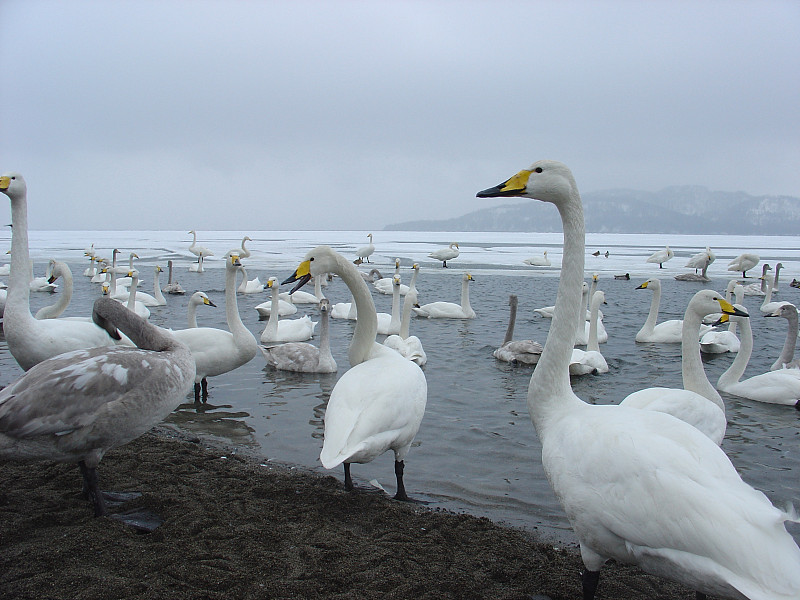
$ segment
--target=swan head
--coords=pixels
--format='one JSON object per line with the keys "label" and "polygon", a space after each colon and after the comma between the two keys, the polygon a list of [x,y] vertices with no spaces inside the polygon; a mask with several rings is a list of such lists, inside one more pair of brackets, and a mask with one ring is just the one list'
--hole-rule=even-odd
{"label": "swan head", "polygon": [[660,289],[661,285],[660,284],[660,280],[656,278],[652,278],[647,280],[634,289]]}
{"label": "swan head", "polygon": [[199,305],[201,304],[209,306],[216,307],[217,305],[211,301],[209,297],[203,292],[198,291],[193,294],[190,300],[191,304]]}
{"label": "swan head", "polygon": [[514,307],[518,305],[518,298],[516,294],[510,294],[509,297],[509,306],[510,306]]}
{"label": "swan head", "polygon": [[272,288],[277,286],[278,285],[277,278],[275,277],[270,277],[264,285],[264,289],[272,289]]}
{"label": "swan head", "polygon": [[328,246],[318,246],[308,252],[303,260],[292,275],[282,282],[282,285],[296,282],[296,285],[291,289],[290,294],[298,290],[309,281],[312,277],[332,272],[338,272],[338,255],[333,249]]}
{"label": "swan head", "polygon": [[478,192],[476,196],[480,198],[503,197],[525,197],[558,204],[577,193],[577,185],[569,168],[562,163],[550,160],[542,160],[534,163],[527,169],[523,169],[507,180],[494,187]]}
{"label": "swan head", "polygon": [[780,305],[776,310],[771,313],[766,314],[765,317],[782,317],[788,320],[792,319],[793,316],[796,321],[798,316],[798,314],[796,306],[792,304],[787,302],[787,303]]}
{"label": "swan head", "polygon": [[473,276],[469,273],[465,273],[462,278],[464,282],[465,281],[474,281],[474,280]]}
{"label": "swan head", "polygon": [[740,317],[749,317],[749,314],[744,310],[736,307],[725,299],[722,295],[712,290],[701,290],[694,295],[690,301],[687,308],[687,312],[691,310],[700,317],[713,313],[720,312],[725,315]]}
{"label": "swan head", "polygon": [[393,275],[393,287],[399,287],[401,283],[401,279],[399,275],[395,275],[394,277]]}
{"label": "swan head", "polygon": [[16,172],[8,172],[0,176],[0,191],[7,195],[12,201],[18,198],[25,197],[27,190],[26,183],[22,175]]}
{"label": "swan head", "polygon": [[326,298],[324,298],[320,300],[319,307],[320,312],[325,313],[325,312],[329,312],[330,308],[330,301]]}

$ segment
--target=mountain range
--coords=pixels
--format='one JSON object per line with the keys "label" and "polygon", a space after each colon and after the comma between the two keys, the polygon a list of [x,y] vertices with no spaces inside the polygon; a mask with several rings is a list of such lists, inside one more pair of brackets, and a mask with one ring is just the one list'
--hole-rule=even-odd
{"label": "mountain range", "polygon": [[[743,192],[727,192],[713,191],[701,186],[672,186],[657,192],[651,192],[622,189],[600,191],[583,195],[586,231],[596,233],[659,233],[745,235],[800,235],[800,198],[788,196],[753,196]],[[493,206],[450,219],[411,221],[387,225],[384,230],[435,231],[503,231],[554,232],[561,231],[561,220],[556,210],[543,210],[538,200],[521,203]]]}

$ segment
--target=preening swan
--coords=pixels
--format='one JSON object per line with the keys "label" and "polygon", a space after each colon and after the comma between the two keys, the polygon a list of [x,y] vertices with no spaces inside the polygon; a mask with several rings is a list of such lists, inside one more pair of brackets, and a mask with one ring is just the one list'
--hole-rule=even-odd
{"label": "preening swan", "polygon": [[654,252],[651,256],[646,259],[646,262],[659,264],[659,268],[663,268],[663,263],[666,262],[674,257],[674,252],[666,245],[665,249]]}
{"label": "preening swan", "polygon": [[207,378],[229,372],[249,362],[256,355],[258,344],[253,335],[244,325],[239,314],[236,293],[236,279],[241,263],[236,255],[228,255],[226,259],[225,299],[226,319],[229,331],[207,327],[193,327],[172,332],[174,336],[189,347],[196,364],[194,392],[196,403],[208,398]]}
{"label": "preening swan", "polygon": [[606,404],[587,404],[572,393],[568,370],[576,321],[581,311],[580,292],[584,267],[584,220],[581,200],[573,176],[565,165],[551,161],[539,161],[497,186],[478,193],[479,197],[523,196],[556,204],[564,226],[564,251],[555,313],[541,359],[532,375],[528,393],[528,408],[542,447],[543,469],[577,536],[586,570],[583,575],[583,599],[590,600],[595,596],[601,566],[609,559],[636,564],[649,573],[679,581],[701,593],[734,597],[786,599],[800,597],[800,551],[783,524],[793,516],[774,507],[764,495],[744,482],[723,451],[697,429],[668,414]]}
{"label": "preening swan", "polygon": [[[649,289],[653,291],[650,308],[647,319],[635,337],[635,342],[681,343],[683,322],[678,319],[669,320],[656,324],[660,307],[661,289],[660,279],[650,278],[635,289]],[[701,325],[699,332],[700,336],[711,330],[711,326]]]}
{"label": "preening swan", "polygon": [[[604,291],[595,291],[592,297],[587,345],[587,350],[573,349],[569,366],[569,374],[575,376],[580,376],[588,374],[601,374],[610,371],[607,362],[599,350],[598,337],[598,313],[600,304],[605,303]],[[579,317],[579,329],[583,327],[585,321]]]}
{"label": "preening swan", "polygon": [[541,355],[543,348],[540,343],[534,341],[529,339],[525,340],[513,340],[518,303],[518,296],[512,293],[509,297],[509,304],[510,310],[509,317],[509,321],[504,339],[502,345],[493,352],[493,355],[496,359],[514,364],[528,364],[535,365],[538,361]]}
{"label": "preening swan", "polygon": [[551,266],[551,261],[547,257],[547,251],[544,251],[542,257],[536,256],[531,257],[523,260],[523,264],[524,263],[531,266]]}
{"label": "preening swan", "polygon": [[[766,372],[740,381],[749,361],[753,347],[753,340],[751,327],[748,319],[738,319],[741,332],[741,347],[730,367],[719,377],[717,384],[719,390],[733,395],[765,403],[795,406],[800,405],[800,369],[788,368]],[[733,319],[738,317],[729,317]]]}
{"label": "preening swan", "polygon": [[418,337],[409,335],[410,331],[411,309],[417,302],[417,294],[416,290],[412,289],[406,295],[403,305],[400,329],[400,333],[396,335],[390,335],[383,341],[384,345],[398,352],[405,358],[414,362],[420,366],[426,365],[427,357],[421,342]]}
{"label": "preening swan", "polygon": [[426,304],[420,307],[415,307],[412,309],[415,314],[421,317],[434,318],[475,318],[476,314],[470,305],[469,296],[469,283],[475,279],[469,273],[465,273],[462,277],[461,304],[440,301]]}
{"label": "preening swan", "polygon": [[457,258],[459,255],[459,244],[455,242],[451,242],[447,248],[442,248],[434,251],[429,254],[429,257],[442,262],[442,267],[447,268],[447,261]]}
{"label": "preening swan", "polygon": [[364,246],[357,249],[356,254],[359,259],[365,260],[369,263],[370,262],[369,257],[374,253],[375,249],[373,242],[373,234],[370,233],[366,236],[369,238],[369,242],[367,246]]}
{"label": "preening swan", "polygon": [[772,371],[788,368],[796,368],[800,367],[800,363],[794,359],[794,353],[798,335],[798,313],[795,305],[789,303],[785,303],[780,306],[772,313],[764,315],[768,317],[781,317],[787,320],[787,336],[781,352],[779,356],[769,369]]}
{"label": "preening swan", "polygon": [[276,277],[270,277],[267,282],[266,287],[271,290],[272,296],[271,302],[272,304],[268,322],[260,338],[263,343],[269,344],[306,341],[312,338],[317,322],[312,322],[311,318],[307,315],[297,319],[279,320],[280,313],[279,302],[279,285]]}
{"label": "preening swan", "polygon": [[[190,388],[194,375],[194,364],[188,349],[163,330],[147,323],[111,299],[101,298],[95,301],[93,317],[113,336],[118,337],[116,328],[122,330],[138,347],[115,346],[76,350],[42,361],[0,392],[0,457],[9,460],[42,460],[78,463],[83,476],[84,488],[93,504],[96,516],[106,515],[108,511],[98,484],[96,468],[106,452],[138,437],[160,422],[178,406]],[[138,527],[152,530],[157,524],[143,525],[137,520],[142,514],[114,517]]]}
{"label": "preening swan", "polygon": [[393,450],[395,457],[395,473],[397,484],[396,500],[408,500],[403,478],[404,461],[423,418],[427,399],[427,385],[425,377],[419,366],[391,349],[376,343],[377,318],[375,308],[369,290],[354,265],[327,246],[320,246],[310,251],[298,268],[284,283],[298,282],[294,289],[298,289],[312,277],[328,272],[338,274],[350,290],[358,307],[358,317],[348,355],[351,367],[337,382],[328,401],[325,417],[324,441],[320,457],[323,466],[328,470],[344,463],[346,490],[353,487],[350,471],[350,463],[367,463],[388,450]]}
{"label": "preening swan", "polygon": [[746,279],[746,271],[756,266],[760,261],[760,255],[753,253],[743,253],[731,260],[728,264],[727,270],[730,271],[742,272],[742,277]]}
{"label": "preening swan", "polygon": [[29,293],[30,261],[29,257],[27,217],[27,190],[25,181],[20,174],[11,172],[0,176],[0,190],[10,198],[12,216],[11,267],[8,292],[4,312],[4,333],[9,350],[22,369],[28,370],[37,363],[62,353],[77,349],[114,345],[115,341],[107,332],[93,323],[55,319],[37,320],[30,314]]}
{"label": "preening swan", "polygon": [[330,302],[326,299],[322,299],[319,304],[320,316],[320,345],[317,347],[306,342],[291,342],[269,347],[259,346],[268,364],[276,369],[296,372],[317,373],[333,373],[337,371],[337,365],[330,352],[329,322]]}

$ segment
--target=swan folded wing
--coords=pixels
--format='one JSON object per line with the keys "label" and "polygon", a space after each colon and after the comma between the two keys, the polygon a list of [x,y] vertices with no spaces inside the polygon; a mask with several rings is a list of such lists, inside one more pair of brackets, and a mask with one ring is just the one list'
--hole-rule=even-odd
{"label": "swan folded wing", "polygon": [[[800,551],[782,524],[791,517],[772,505],[765,495],[743,482],[725,454],[711,440],[683,422],[662,413],[610,406],[614,410],[594,411],[592,427],[598,433],[588,438],[580,431],[582,420],[566,418],[555,433],[563,440],[558,453],[542,454],[546,472],[577,534],[589,548],[614,548],[613,555],[601,557],[642,564],[640,557],[649,554],[668,559],[678,553],[710,560],[719,565],[719,570],[747,575],[747,579],[763,582],[766,590],[773,581],[783,581],[787,590],[800,590],[800,574],[794,568],[800,558]],[[655,561],[646,569],[652,573],[675,578],[676,570],[689,567]],[[750,549],[754,547],[778,546],[780,550],[763,554],[762,564],[754,564],[758,559]],[[728,543],[720,544],[720,531],[729,531]],[[628,431],[649,432],[653,435],[631,436]],[[647,448],[635,442],[647,439]],[[692,579],[690,573],[684,573],[684,579]]]}
{"label": "swan folded wing", "polygon": [[783,369],[778,371],[772,371],[758,375],[728,387],[723,390],[735,395],[740,395],[760,402],[777,404],[794,405],[800,401],[800,369]]}
{"label": "swan folded wing", "polygon": [[[153,352],[121,347],[78,350],[61,355],[33,367],[24,377],[0,392],[0,433],[19,439],[48,435],[65,435],[90,425],[108,410],[108,404],[125,401],[125,393],[151,379],[174,379],[178,374],[163,360],[153,360]],[[130,369],[134,361],[136,366]]]}
{"label": "swan folded wing", "polygon": [[315,346],[306,342],[291,342],[269,347],[260,346],[268,363],[278,368],[287,369],[290,367],[295,367],[300,368],[304,365],[312,363],[315,367],[319,360],[319,349]]}

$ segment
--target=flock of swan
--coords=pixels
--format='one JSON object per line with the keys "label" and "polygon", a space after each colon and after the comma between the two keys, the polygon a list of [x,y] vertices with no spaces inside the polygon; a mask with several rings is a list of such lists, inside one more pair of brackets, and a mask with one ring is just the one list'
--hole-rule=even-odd
{"label": "flock of swan", "polygon": [[[792,509],[782,510],[742,480],[720,446],[728,423],[720,391],[763,402],[796,405],[800,397],[800,369],[793,357],[798,325],[797,309],[786,301],[771,307],[767,281],[763,314],[787,320],[787,342],[772,371],[741,381],[754,345],[747,310],[740,304],[745,288],[733,281],[725,295],[704,288],[688,302],[683,319],[658,323],[661,281],[652,277],[636,289],[653,291],[651,308],[636,341],[681,344],[683,388],[647,388],[630,393],[620,404],[588,404],[572,391],[573,378],[610,372],[599,346],[609,338],[601,315],[606,293],[584,283],[585,241],[582,205],[575,180],[565,164],[540,160],[497,186],[478,192],[480,198],[519,196],[556,204],[564,226],[563,257],[555,305],[541,313],[552,318],[546,343],[514,339],[518,298],[510,295],[508,331],[493,355],[500,361],[534,366],[528,393],[528,409],[543,451],[541,459],[548,479],[581,544],[584,598],[594,598],[601,566],[610,558],[682,583],[703,594],[734,598],[800,598],[800,551],[784,525],[798,518]],[[477,313],[470,304],[471,273],[462,274],[461,302],[418,303],[416,263],[408,286],[402,286],[397,260],[393,277],[377,279],[357,268],[376,252],[372,240],[351,259],[324,245],[310,250],[285,282],[273,277],[253,285],[270,294],[267,323],[260,340],[243,325],[236,294],[248,294],[245,242],[225,255],[225,307],[228,330],[198,326],[196,308],[215,305],[203,291],[189,299],[186,329],[165,330],[150,323],[136,311],[138,274],[132,253],[127,267],[105,266],[109,294],[95,302],[90,319],[58,318],[57,309],[35,318],[30,311],[30,261],[27,236],[26,185],[19,173],[0,176],[0,189],[11,201],[13,223],[10,278],[3,324],[9,350],[26,373],[0,393],[0,458],[15,460],[52,460],[78,463],[96,515],[108,514],[95,470],[106,452],[139,436],[174,410],[193,389],[198,402],[208,397],[207,378],[236,369],[260,353],[273,369],[329,374],[340,370],[330,351],[330,319],[351,319],[354,325],[347,358],[350,366],[337,380],[326,407],[320,463],[329,470],[343,465],[346,489],[354,488],[350,465],[369,462],[390,449],[395,455],[396,499],[409,500],[404,483],[405,460],[424,418],[428,392],[422,340],[410,334],[412,318],[476,319]],[[733,352],[736,358],[714,387],[704,372],[701,353]],[[320,289],[329,276],[337,276],[348,288],[352,302],[331,304]],[[295,308],[304,300],[317,305],[321,320],[282,318],[281,301]],[[46,276],[71,289],[69,269],[54,260]],[[705,273],[714,256],[708,248],[686,264]],[[196,232],[190,231],[198,273],[212,251],[197,245]],[[392,295],[392,314],[377,312],[372,292]],[[158,280],[161,267],[155,267],[153,303],[165,303]],[[454,241],[447,256],[430,254],[445,267],[459,254]],[[152,514],[124,517],[135,526],[158,521]],[[130,289],[117,293],[118,273],[130,277]],[[724,332],[710,329],[704,318],[730,327]],[[165,292],[183,292],[171,276]],[[735,263],[736,272],[753,269],[756,264]],[[314,295],[299,288],[313,280]],[[318,325],[319,345],[309,343]],[[280,285],[293,285],[287,295],[280,294]]]}

